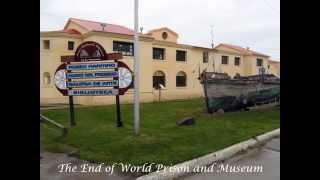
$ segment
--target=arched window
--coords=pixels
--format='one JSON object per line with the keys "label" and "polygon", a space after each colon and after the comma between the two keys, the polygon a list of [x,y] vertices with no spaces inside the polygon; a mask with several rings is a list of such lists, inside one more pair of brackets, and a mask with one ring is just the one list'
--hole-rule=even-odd
{"label": "arched window", "polygon": [[160,85],[160,84],[164,86],[164,87],[166,86],[165,81],[165,76],[164,72],[160,71],[156,71],[153,75],[153,87],[157,89],[159,89]]}
{"label": "arched window", "polygon": [[176,87],[186,87],[187,77],[186,73],[182,71],[181,71],[177,73],[176,78]]}
{"label": "arched window", "polygon": [[49,72],[45,72],[44,74],[43,72],[43,84],[46,85],[50,85],[51,83],[51,77]]}

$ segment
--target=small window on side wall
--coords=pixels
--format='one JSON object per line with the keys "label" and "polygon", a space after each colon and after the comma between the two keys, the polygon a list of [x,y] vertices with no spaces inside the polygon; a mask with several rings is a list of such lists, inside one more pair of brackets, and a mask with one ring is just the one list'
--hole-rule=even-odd
{"label": "small window on side wall", "polygon": [[43,72],[43,84],[46,85],[50,85],[51,83],[51,77],[49,72],[45,72],[44,74]]}
{"label": "small window on side wall", "polygon": [[68,50],[74,50],[74,41],[68,41]]}
{"label": "small window on side wall", "polygon": [[256,65],[259,67],[263,66],[263,59],[257,59]]}
{"label": "small window on side wall", "polygon": [[177,73],[176,78],[176,87],[186,87],[187,83],[186,84],[187,78],[186,73],[181,71]]}
{"label": "small window on side wall", "polygon": [[235,57],[235,60],[234,65],[236,66],[240,66],[240,57]]}
{"label": "small window on side wall", "polygon": [[228,58],[230,57],[226,56],[222,56],[222,59],[221,64],[227,65],[228,63]]}
{"label": "small window on side wall", "polygon": [[50,48],[50,40],[43,40],[43,49],[45,49],[49,50]]}
{"label": "small window on side wall", "polygon": [[165,53],[165,49],[161,48],[153,48],[153,59],[160,60],[164,60]]}
{"label": "small window on side wall", "polygon": [[156,71],[153,75],[153,88],[158,89],[160,88],[160,84],[165,87],[166,85],[165,74],[161,71]]}
{"label": "small window on side wall", "polygon": [[186,61],[186,51],[177,50],[176,53],[176,61]]}
{"label": "small window on side wall", "polygon": [[122,53],[122,55],[127,56],[134,56],[134,47],[133,43],[129,42],[113,41],[113,51],[115,52]]}
{"label": "small window on side wall", "polygon": [[204,51],[206,52],[203,52],[203,63],[208,63],[209,55],[208,56],[208,51]]}

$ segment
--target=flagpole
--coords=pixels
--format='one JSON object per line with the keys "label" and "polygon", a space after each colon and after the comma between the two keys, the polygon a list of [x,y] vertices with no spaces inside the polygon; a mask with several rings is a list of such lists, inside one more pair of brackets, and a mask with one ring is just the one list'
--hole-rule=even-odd
{"label": "flagpole", "polygon": [[134,0],[134,130],[136,135],[140,134],[139,133],[140,125],[140,111],[139,102],[140,96],[139,98],[140,93],[139,88],[140,72],[139,51],[139,45],[138,26],[138,0]]}

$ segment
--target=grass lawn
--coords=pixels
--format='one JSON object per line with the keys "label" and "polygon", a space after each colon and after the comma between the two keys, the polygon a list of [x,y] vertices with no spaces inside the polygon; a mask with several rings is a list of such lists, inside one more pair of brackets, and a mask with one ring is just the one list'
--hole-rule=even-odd
{"label": "grass lawn", "polygon": [[[40,125],[41,131],[41,146],[45,149],[52,152],[65,152],[67,147],[74,147],[80,150],[80,158],[97,162],[109,164],[118,162],[122,162],[140,165],[149,162],[159,163],[167,165],[171,165],[210,153],[274,129],[279,128],[280,124],[280,109],[275,107],[262,110],[229,113],[212,115],[205,113],[205,105],[203,99],[191,99],[191,100],[148,103],[141,104],[141,134],[137,138],[133,133],[133,105],[121,105],[122,116],[124,127],[120,128],[116,128],[116,123],[115,106],[111,106],[80,108],[76,108],[75,114],[77,125],[76,127],[69,128],[69,135],[65,138],[61,138],[61,132],[50,125],[44,124]],[[66,126],[69,126],[69,109],[54,110],[42,110],[42,114]],[[175,121],[188,116],[192,116],[196,118],[196,124],[192,126],[177,126]]]}

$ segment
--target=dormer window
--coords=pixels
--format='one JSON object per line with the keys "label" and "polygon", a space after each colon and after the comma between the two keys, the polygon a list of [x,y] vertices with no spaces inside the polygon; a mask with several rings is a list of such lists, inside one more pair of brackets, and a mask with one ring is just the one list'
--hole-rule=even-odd
{"label": "dormer window", "polygon": [[164,40],[167,39],[168,35],[167,32],[163,32],[162,35],[162,37]]}

